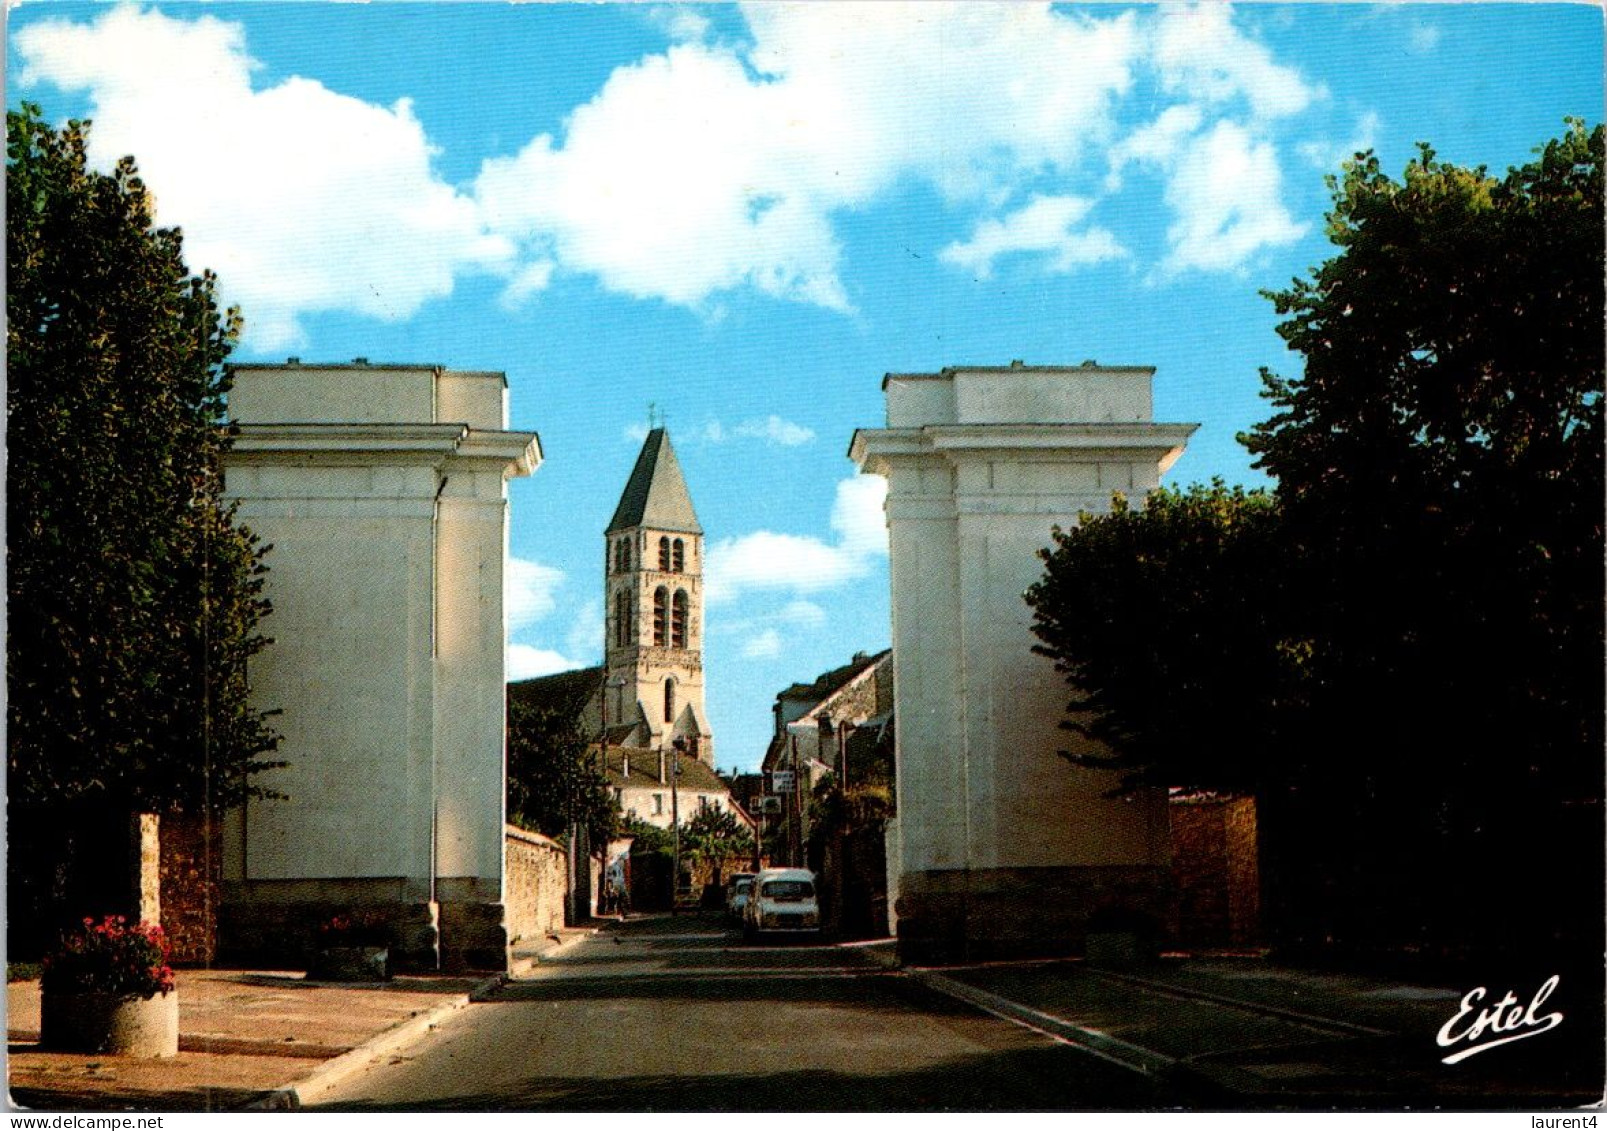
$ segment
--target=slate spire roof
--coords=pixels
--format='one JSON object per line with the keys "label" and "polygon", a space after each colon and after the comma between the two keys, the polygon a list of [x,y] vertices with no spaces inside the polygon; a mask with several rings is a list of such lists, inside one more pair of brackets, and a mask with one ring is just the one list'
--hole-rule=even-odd
{"label": "slate spire roof", "polygon": [[701,535],[703,531],[697,519],[684,478],[665,429],[656,427],[647,436],[617,509],[605,532],[609,534],[636,527]]}

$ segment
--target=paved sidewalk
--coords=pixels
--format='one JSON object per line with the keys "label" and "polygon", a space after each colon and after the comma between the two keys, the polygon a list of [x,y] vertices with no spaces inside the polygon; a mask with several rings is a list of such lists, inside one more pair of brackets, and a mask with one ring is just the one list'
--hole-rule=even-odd
{"label": "paved sidewalk", "polygon": [[[1571,998],[1552,997],[1546,1008],[1566,1008],[1564,1026],[1446,1066],[1435,1036],[1459,1008],[1468,987],[1410,984],[1402,980],[1296,969],[1257,959],[1169,959],[1127,971],[1102,971],[1077,961],[1005,963],[905,970],[915,980],[1155,1078],[1185,1106],[1210,1108],[1381,1109],[1565,1109],[1602,1102],[1604,1079],[1601,1006],[1576,987]],[[1511,987],[1526,998],[1535,987]],[[1492,1003],[1508,987],[1493,988]]]}
{"label": "paved sidewalk", "polygon": [[[296,1107],[339,1079],[382,1058],[405,1055],[406,1046],[447,1015],[501,984],[503,975],[400,975],[387,983],[313,983],[300,973],[232,970],[180,970],[176,976],[180,1003],[180,1055],[154,1060],[46,1052],[37,1048],[41,998],[37,980],[7,985],[8,1077],[10,1107],[54,1111],[130,1110],[164,1112]],[[534,963],[543,954],[587,936],[589,929],[565,930],[514,949],[514,963]]]}

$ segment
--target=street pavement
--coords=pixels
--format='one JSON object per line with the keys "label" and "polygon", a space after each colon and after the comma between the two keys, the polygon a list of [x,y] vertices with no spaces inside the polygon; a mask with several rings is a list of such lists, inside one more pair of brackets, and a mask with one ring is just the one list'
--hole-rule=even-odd
{"label": "street pavement", "polygon": [[[868,944],[751,946],[710,919],[689,915],[599,922],[515,949],[512,979],[415,976],[374,984],[320,984],[284,971],[180,971],[180,1055],[154,1061],[49,1053],[37,1048],[38,982],[8,985],[8,1081],[11,1106],[50,1111],[182,1111],[263,1108],[648,1111],[1197,1110],[1571,1110],[1603,1099],[1603,1013],[1600,973],[1566,971],[1542,1010],[1564,1015],[1553,1028],[1501,1041],[1449,1067],[1435,1038],[1477,980],[1424,981],[1286,967],[1258,957],[1171,957],[1126,970],[1100,969],[1079,961],[1016,962],[898,970],[891,940]],[[1487,1004],[1510,989],[1526,1003],[1545,971],[1519,984],[1488,986]]]}
{"label": "street pavement", "polygon": [[1157,1105],[1154,1081],[1038,1032],[998,1019],[876,965],[861,948],[823,945],[752,946],[706,919],[687,916],[637,921],[605,931],[542,962],[530,973],[442,1022],[407,1051],[327,1091],[318,1106],[333,1110],[850,1111],[1146,1109]]}

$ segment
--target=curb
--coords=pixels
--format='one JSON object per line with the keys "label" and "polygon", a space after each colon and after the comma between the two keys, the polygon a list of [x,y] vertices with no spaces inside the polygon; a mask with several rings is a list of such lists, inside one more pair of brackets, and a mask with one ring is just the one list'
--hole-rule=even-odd
{"label": "curb", "polygon": [[301,1109],[311,1100],[371,1066],[374,1062],[398,1051],[424,1036],[451,1015],[466,1008],[471,1002],[482,1000],[505,982],[509,976],[499,972],[469,991],[383,1031],[347,1052],[324,1063],[302,1079],[272,1090],[238,1109],[244,1111],[281,1111]]}
{"label": "curb", "polygon": [[903,974],[923,986],[970,1004],[986,1012],[1087,1052],[1101,1059],[1146,1076],[1156,1078],[1175,1072],[1182,1063],[1176,1059],[1117,1038],[1103,1032],[1023,1005],[993,993],[928,970],[906,968]]}
{"label": "curb", "polygon": [[[587,927],[585,928],[564,928],[572,934],[553,945],[537,952],[510,958],[510,968],[507,974],[502,976],[503,980],[531,973],[547,958],[587,939],[594,937],[603,929],[599,927]],[[485,987],[481,987],[477,992],[491,992]]]}

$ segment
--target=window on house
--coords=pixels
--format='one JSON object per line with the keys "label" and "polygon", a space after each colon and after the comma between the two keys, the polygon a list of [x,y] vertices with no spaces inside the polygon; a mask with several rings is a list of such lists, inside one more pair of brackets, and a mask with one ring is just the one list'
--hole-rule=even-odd
{"label": "window on house", "polygon": [[665,572],[669,572],[671,568],[671,556],[670,541],[667,536],[659,538],[659,569]]}
{"label": "window on house", "polygon": [[664,685],[664,722],[669,723],[674,723],[675,695],[675,684],[673,678],[666,678]]}
{"label": "window on house", "polygon": [[684,543],[682,539],[676,538],[672,544],[671,566],[672,572],[684,572],[685,560]]}
{"label": "window on house", "polygon": [[653,645],[658,646],[663,646],[667,643],[669,610],[669,596],[667,588],[661,586],[654,592],[653,636]]}
{"label": "window on house", "polygon": [[654,810],[655,815],[662,815],[664,810],[663,807],[663,794],[653,794]]}
{"label": "window on house", "polygon": [[670,637],[671,648],[686,648],[688,644],[689,598],[684,590],[678,590],[674,593]]}

